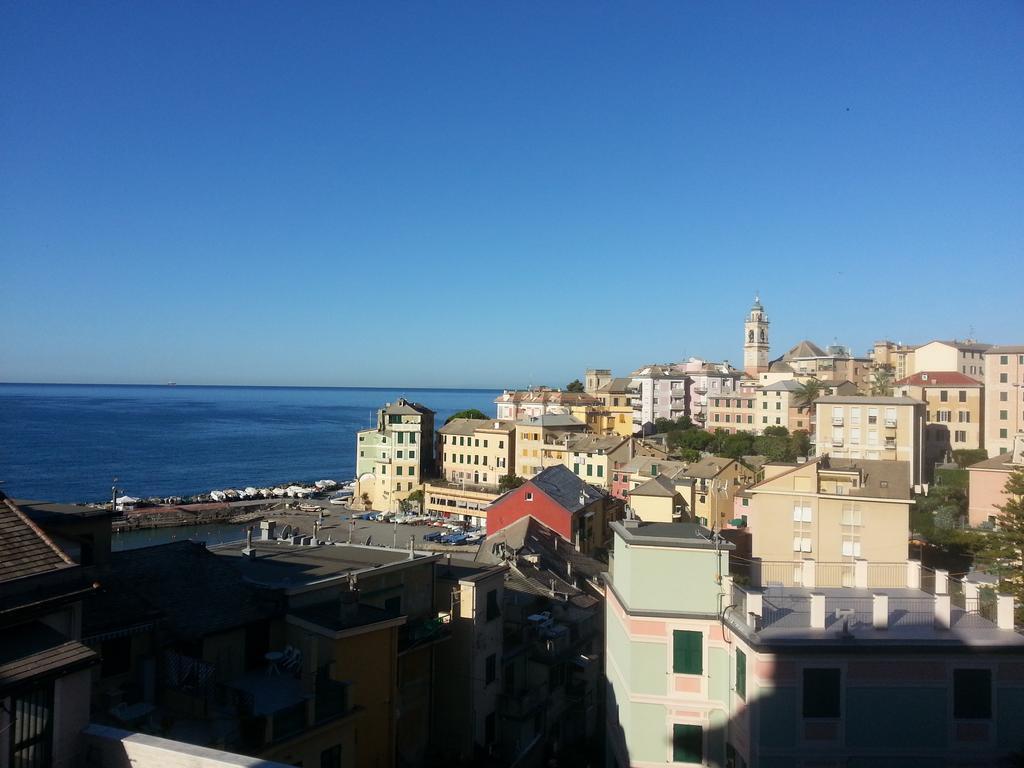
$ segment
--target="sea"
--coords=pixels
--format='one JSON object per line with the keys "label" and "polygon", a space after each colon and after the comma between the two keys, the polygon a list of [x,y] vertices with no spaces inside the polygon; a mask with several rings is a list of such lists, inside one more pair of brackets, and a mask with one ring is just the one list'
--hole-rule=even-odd
{"label": "sea", "polygon": [[356,431],[375,426],[377,409],[401,396],[435,410],[437,427],[451,414],[471,407],[493,416],[499,391],[472,389],[427,389],[100,385],[0,384],[0,488],[8,497],[73,503],[107,501],[114,483],[121,493],[137,497],[161,497],[205,493],[212,490],[325,479],[345,482],[355,477]]}

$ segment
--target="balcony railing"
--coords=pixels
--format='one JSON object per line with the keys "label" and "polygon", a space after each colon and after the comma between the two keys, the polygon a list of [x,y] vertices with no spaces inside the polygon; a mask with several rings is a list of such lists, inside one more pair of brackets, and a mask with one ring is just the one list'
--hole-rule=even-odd
{"label": "balcony railing", "polygon": [[843,417],[832,417],[832,426],[844,426],[844,421]]}

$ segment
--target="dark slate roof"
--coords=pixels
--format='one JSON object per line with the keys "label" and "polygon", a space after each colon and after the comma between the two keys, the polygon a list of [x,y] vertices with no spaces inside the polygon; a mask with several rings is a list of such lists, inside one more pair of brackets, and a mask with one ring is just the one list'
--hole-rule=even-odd
{"label": "dark slate roof", "polygon": [[50,627],[39,622],[33,622],[5,631],[0,642],[0,694],[35,678],[66,673],[95,663],[98,658],[94,652],[77,641],[71,640]]}
{"label": "dark slate roof", "polygon": [[[528,481],[525,485],[532,485],[546,494],[570,513],[574,513],[607,495],[601,490],[585,482],[563,465],[556,465],[547,468]],[[581,493],[585,503],[580,505]]]}
{"label": "dark slate roof", "polygon": [[503,548],[522,557],[529,555],[536,555],[540,565],[564,575],[558,578],[567,577],[568,571],[566,564],[570,563],[574,572],[591,578],[608,569],[606,565],[578,551],[573,544],[532,516],[527,515],[488,536],[481,544],[476,557],[477,562],[488,564],[499,564],[505,562],[500,553]]}
{"label": "dark slate roof", "polygon": [[422,404],[408,401],[404,398],[399,398],[395,403],[386,405],[383,409],[385,413],[395,415],[416,415],[435,414],[432,410]]}
{"label": "dark slate roof", "polygon": [[9,499],[0,494],[0,582],[51,572],[73,565],[73,561]]}
{"label": "dark slate roof", "polygon": [[128,589],[166,616],[166,627],[172,634],[185,638],[197,638],[235,628],[278,613],[277,603],[246,582],[242,574],[225,559],[207,550],[205,546],[187,540],[162,545],[112,553],[109,574],[114,580],[109,587]]}

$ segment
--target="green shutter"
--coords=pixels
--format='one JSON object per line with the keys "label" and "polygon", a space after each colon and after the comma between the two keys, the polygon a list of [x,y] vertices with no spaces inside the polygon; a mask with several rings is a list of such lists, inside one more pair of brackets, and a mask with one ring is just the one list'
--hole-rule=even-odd
{"label": "green shutter", "polygon": [[579,475],[580,473],[580,466],[578,463],[573,465],[574,469],[573,470],[575,474]]}
{"label": "green shutter", "polygon": [[675,630],[673,634],[673,672],[677,674],[702,674],[703,670],[702,659],[702,634],[697,631]]}
{"label": "green shutter", "polygon": [[673,762],[682,763],[694,763],[699,764],[703,762],[703,728],[697,725],[673,724]]}
{"label": "green shutter", "polygon": [[736,692],[739,697],[746,700],[746,659],[745,655],[741,650],[737,649],[736,654]]}
{"label": "green shutter", "polygon": [[598,464],[597,469],[597,475],[598,477],[602,477],[604,476],[603,471],[603,466]]}

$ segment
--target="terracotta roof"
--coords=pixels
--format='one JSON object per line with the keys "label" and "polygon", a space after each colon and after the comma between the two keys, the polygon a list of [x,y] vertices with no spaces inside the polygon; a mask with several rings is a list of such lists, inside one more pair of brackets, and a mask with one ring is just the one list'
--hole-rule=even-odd
{"label": "terracotta roof", "polygon": [[0,582],[54,571],[73,565],[73,561],[9,499],[0,494]]}
{"label": "terracotta roof", "polygon": [[981,383],[977,380],[959,372],[951,371],[921,371],[894,382],[895,386],[905,385],[912,386],[948,386],[981,387]]}
{"label": "terracotta roof", "polygon": [[986,351],[986,355],[995,354],[1024,354],[1024,345],[997,345],[989,347]]}

